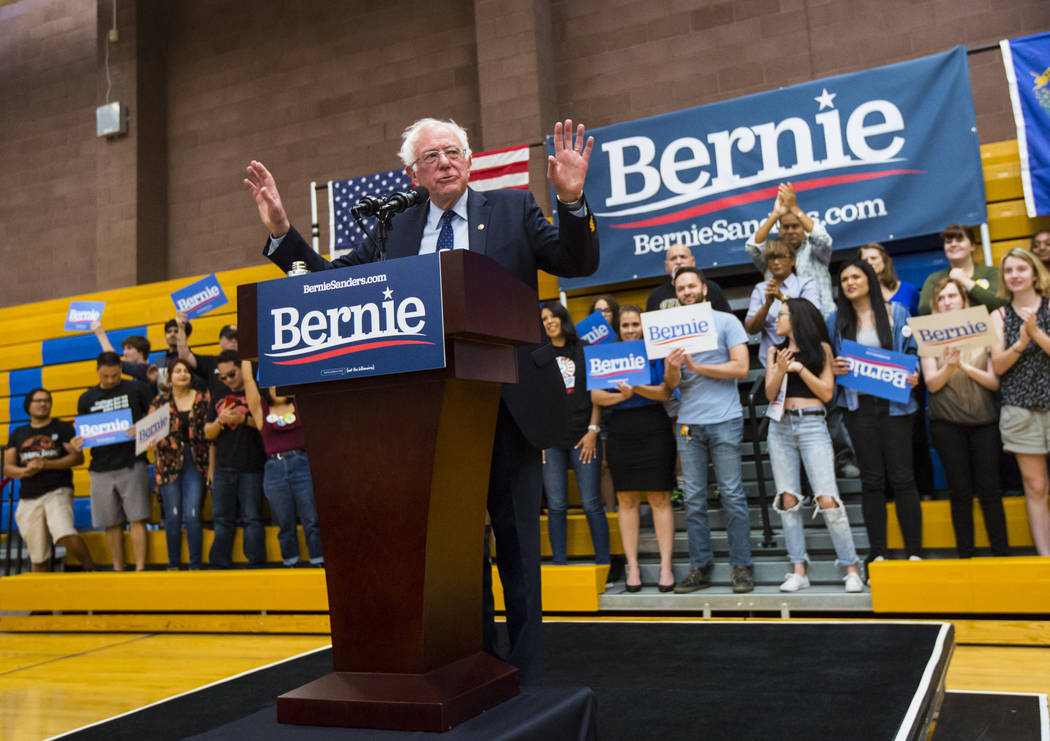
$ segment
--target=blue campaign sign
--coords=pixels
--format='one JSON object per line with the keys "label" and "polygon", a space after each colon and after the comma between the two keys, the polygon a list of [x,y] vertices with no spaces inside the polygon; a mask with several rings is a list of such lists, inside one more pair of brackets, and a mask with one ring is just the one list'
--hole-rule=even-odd
{"label": "blue campaign sign", "polygon": [[215,275],[212,274],[170,294],[177,311],[183,311],[189,319],[197,318],[219,307],[229,303]]}
{"label": "blue campaign sign", "polygon": [[258,284],[259,383],[264,386],[291,385],[445,367],[440,265],[437,253],[272,280]]}
{"label": "blue campaign sign", "polygon": [[69,307],[63,330],[77,332],[90,331],[92,323],[101,320],[105,302],[95,301],[71,301]]}
{"label": "blue campaign sign", "polygon": [[134,439],[128,436],[127,431],[133,427],[131,409],[124,408],[116,411],[77,416],[73,419],[76,435],[85,438],[83,447],[88,448],[123,443],[129,443]]}
{"label": "blue campaign sign", "polygon": [[645,351],[645,343],[641,340],[622,342],[616,342],[600,345],[584,346],[585,361],[587,366],[587,390],[618,388],[619,383],[624,382],[632,386],[649,384],[651,380],[648,358]]}
{"label": "blue campaign sign", "polygon": [[615,334],[611,326],[605,319],[603,314],[599,311],[595,311],[594,313],[586,317],[575,325],[579,338],[591,345],[615,341]]}
{"label": "blue campaign sign", "polygon": [[585,193],[597,223],[602,252],[600,268],[590,277],[559,280],[565,290],[662,275],[666,248],[679,243],[690,246],[700,268],[749,263],[744,244],[771,212],[780,182],[792,182],[801,208],[827,228],[836,245],[844,247],[934,233],[951,223],[977,224],[987,220],[979,145],[965,50],[959,46],[950,52],[592,130],[596,141],[589,163]]}
{"label": "blue campaign sign", "polygon": [[906,378],[915,373],[918,363],[918,356],[911,355],[859,344],[849,340],[843,340],[839,356],[849,359],[851,369],[850,373],[835,378],[839,385],[854,389],[859,392],[903,403],[907,401],[912,390]]}

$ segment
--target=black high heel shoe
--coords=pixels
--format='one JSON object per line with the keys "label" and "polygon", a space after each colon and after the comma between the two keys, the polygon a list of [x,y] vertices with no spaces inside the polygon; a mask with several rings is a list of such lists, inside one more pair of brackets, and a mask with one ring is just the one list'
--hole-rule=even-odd
{"label": "black high heel shoe", "polygon": [[635,593],[639,592],[642,588],[642,584],[640,583],[636,585],[629,584],[625,584],[625,591],[631,593]]}
{"label": "black high heel shoe", "polygon": [[674,590],[675,584],[674,582],[669,585],[665,585],[659,584],[658,587],[659,592],[664,593],[670,592]]}

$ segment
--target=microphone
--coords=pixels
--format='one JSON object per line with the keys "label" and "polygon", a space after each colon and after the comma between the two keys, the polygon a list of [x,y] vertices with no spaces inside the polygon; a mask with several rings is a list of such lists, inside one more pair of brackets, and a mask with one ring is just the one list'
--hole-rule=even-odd
{"label": "microphone", "polygon": [[388,216],[400,213],[413,206],[424,203],[429,199],[429,193],[428,188],[418,185],[406,191],[393,193],[386,197],[379,209],[379,216]]}
{"label": "microphone", "polygon": [[359,199],[358,203],[351,208],[351,215],[358,219],[363,217],[375,215],[379,211],[383,204],[383,199],[365,195]]}

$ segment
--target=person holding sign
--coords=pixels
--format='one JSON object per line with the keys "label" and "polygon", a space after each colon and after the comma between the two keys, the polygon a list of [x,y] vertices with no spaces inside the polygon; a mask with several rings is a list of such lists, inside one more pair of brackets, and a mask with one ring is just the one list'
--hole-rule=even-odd
{"label": "person holding sign", "polygon": [[[145,570],[147,547],[146,521],[150,515],[148,464],[145,455],[135,456],[135,441],[129,440],[121,443],[93,447],[89,467],[91,486],[90,496],[93,528],[105,528],[107,544],[114,571],[124,571],[124,524],[128,521],[136,571]],[[140,381],[121,379],[121,359],[115,352],[101,352],[97,358],[98,385],[86,390],[78,399],[78,416],[128,409],[133,423],[147,413],[151,397],[149,386]],[[85,441],[83,435],[71,439],[71,445],[78,451],[83,449]]]}
{"label": "person holding sign", "polygon": [[192,384],[193,375],[188,363],[178,358],[169,367],[170,390],[161,393],[149,404],[151,413],[169,404],[169,435],[156,443],[154,473],[156,483],[161,495],[169,563],[169,569],[179,569],[181,565],[182,528],[185,527],[190,570],[200,569],[202,564],[202,542],[201,509],[209,459],[209,446],[204,429],[210,398],[208,391],[195,389]]}
{"label": "person holding sign", "polygon": [[992,323],[1000,342],[992,350],[992,365],[1000,379],[1002,408],[999,424],[1004,450],[1015,455],[1022,475],[1029,524],[1037,554],[1050,557],[1050,512],[1047,507],[1050,488],[1047,472],[1047,456],[1050,451],[1050,273],[1030,251],[1016,248],[1007,252],[1000,261],[1000,292],[1009,299],[1006,306],[992,314]]}
{"label": "person holding sign", "polygon": [[[643,587],[638,559],[639,511],[641,497],[645,495],[652,509],[654,526],[660,557],[659,591],[670,592],[675,585],[671,561],[674,535],[674,516],[669,495],[674,485],[674,444],[662,403],[671,397],[671,392],[664,380],[664,361],[656,360],[649,363],[650,384],[632,386],[622,382],[616,391],[592,389],[591,398],[595,405],[605,408],[608,431],[607,450],[619,507],[619,526],[627,563],[626,588],[627,592],[638,592]],[[642,340],[641,308],[633,304],[620,307],[618,334],[622,341]]]}
{"label": "person holding sign", "polygon": [[751,295],[749,308],[745,320],[745,328],[749,334],[761,334],[759,358],[764,368],[767,363],[768,349],[779,341],[777,318],[783,301],[790,297],[807,299],[819,310],[821,305],[818,285],[813,278],[800,278],[795,271],[795,253],[783,240],[771,239],[766,244],[764,255],[770,275],[768,279],[755,285]]}
{"label": "person holding sign", "polygon": [[945,256],[949,263],[949,267],[928,276],[923,286],[919,301],[919,315],[931,314],[931,300],[933,287],[944,277],[956,278],[965,287],[971,305],[985,305],[990,312],[1003,306],[1005,302],[996,292],[996,287],[999,283],[999,273],[994,265],[976,264],[973,259],[976,247],[973,230],[969,226],[961,225],[952,225],[945,228],[940,235],[942,240]]}
{"label": "person holding sign", "polygon": [[[861,471],[862,509],[871,548],[866,563],[887,558],[885,487],[886,479],[893,486],[898,520],[904,538],[906,554],[910,559],[919,560],[922,554],[921,527],[922,512],[912,464],[912,417],[918,409],[918,403],[912,392],[904,402],[887,400],[848,388],[840,388],[845,401],[847,427],[855,448]],[[826,319],[836,357],[831,365],[835,376],[850,374],[851,366],[848,360],[839,356],[844,338],[862,345],[916,355],[917,347],[907,324],[908,311],[902,304],[884,302],[877,276],[869,264],[858,257],[846,263],[840,271],[840,294],[836,302],[837,309]],[[919,376],[917,371],[906,379],[913,390],[918,383]]]}
{"label": "person holding sign", "polygon": [[[995,392],[999,390],[1000,382],[992,366],[989,347],[963,348],[948,346],[942,358],[920,357],[920,363],[929,393],[929,420],[934,446],[942,462],[948,485],[957,553],[960,558],[974,557],[973,499],[976,494],[980,503],[992,553],[998,556],[1009,555],[1005,517],[1001,496],[998,466],[989,464],[997,459],[1001,446],[998,426],[999,410]],[[931,297],[935,315],[963,310],[969,306],[965,286],[955,278],[945,277],[934,286]]]}
{"label": "person holding sign", "polygon": [[548,506],[548,532],[554,564],[567,564],[567,509],[568,503],[567,474],[570,464],[574,471],[584,513],[590,530],[596,564],[610,564],[610,540],[608,524],[600,492],[601,454],[598,443],[601,408],[593,403],[586,387],[587,377],[583,348],[567,310],[558,301],[547,301],[541,309],[541,322],[553,348],[569,399],[567,431],[559,445],[546,448],[543,452],[543,480]]}
{"label": "person holding sign", "polygon": [[838,492],[831,439],[825,421],[827,405],[834,395],[835,381],[832,371],[833,356],[825,322],[817,308],[807,299],[792,298],[783,303],[776,317],[776,334],[784,340],[767,349],[765,393],[771,404],[768,444],[770,461],[778,494],[774,499],[774,509],[780,513],[788,555],[793,568],[779,588],[790,593],[810,586],[805,567],[809,560],[805,547],[800,470],[803,464],[835,549],[838,563],[846,568],[845,587],[847,592],[862,592],[863,585],[847,513]]}
{"label": "person holding sign", "polygon": [[[713,463],[727,521],[733,590],[740,593],[754,590],[750,537],[750,519],[742,479],[740,445],[743,433],[743,413],[737,382],[748,375],[749,361],[746,330],[733,314],[713,311],[715,348],[690,355],[677,347],[666,359],[665,383],[670,390],[681,387],[681,404],[678,415],[676,441],[685,482],[687,536],[691,569],[688,576],[675,587],[675,593],[687,593],[708,587],[715,562],[711,546],[707,502],[709,457]],[[674,285],[682,307],[702,303],[707,299],[701,272],[686,266],[676,273]]]}

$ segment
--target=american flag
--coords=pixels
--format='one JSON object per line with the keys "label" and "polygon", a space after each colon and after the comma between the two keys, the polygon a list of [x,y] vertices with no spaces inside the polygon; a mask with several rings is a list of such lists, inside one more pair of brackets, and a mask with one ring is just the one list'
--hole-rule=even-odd
{"label": "american flag", "polygon": [[[402,191],[411,187],[411,181],[403,170],[393,170],[349,179],[328,182],[330,257],[334,258],[345,253],[356,244],[367,239],[349,211],[364,196],[383,196],[395,191]],[[480,191],[504,188],[528,189],[529,148],[527,144],[473,154],[469,181],[472,187]],[[371,228],[373,219],[364,219],[365,226]]]}

